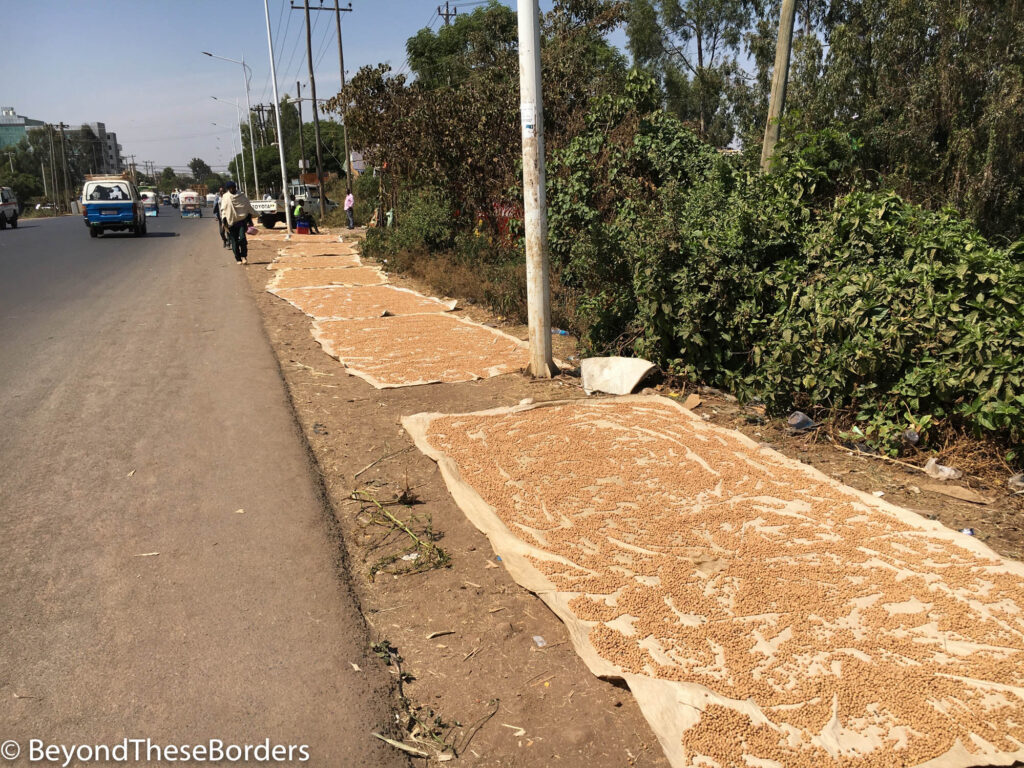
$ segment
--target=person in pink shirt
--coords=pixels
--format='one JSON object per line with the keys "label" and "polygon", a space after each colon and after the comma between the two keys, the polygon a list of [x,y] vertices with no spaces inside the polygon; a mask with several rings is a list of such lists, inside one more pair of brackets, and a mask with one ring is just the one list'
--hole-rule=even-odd
{"label": "person in pink shirt", "polygon": [[354,224],[353,212],[354,204],[354,198],[351,189],[347,189],[347,194],[344,203],[344,208],[347,219],[348,229],[354,229]]}

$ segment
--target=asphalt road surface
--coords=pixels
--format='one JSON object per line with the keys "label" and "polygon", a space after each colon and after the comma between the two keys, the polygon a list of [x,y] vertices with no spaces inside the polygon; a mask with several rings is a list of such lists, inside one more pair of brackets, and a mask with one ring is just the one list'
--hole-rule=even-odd
{"label": "asphalt road surface", "polygon": [[[243,269],[220,244],[211,218],[181,220],[172,208],[163,208],[144,239],[118,233],[91,240],[80,217],[21,221],[19,229],[0,232],[0,740],[16,740],[23,754],[10,765],[28,764],[30,738],[49,744],[117,745],[124,739],[150,739],[153,745],[197,745],[216,739],[226,745],[306,745],[311,766],[380,766],[404,764],[397,753],[369,735],[387,726],[386,673],[367,659],[368,636],[338,561],[337,546],[274,359],[246,285]],[[142,753],[142,764],[161,764],[154,752]],[[300,764],[302,752],[294,748],[286,764]]]}

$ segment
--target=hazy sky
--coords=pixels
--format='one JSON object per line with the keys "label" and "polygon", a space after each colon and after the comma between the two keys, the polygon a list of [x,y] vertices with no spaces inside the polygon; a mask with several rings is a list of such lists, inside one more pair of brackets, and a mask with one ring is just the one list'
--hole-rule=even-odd
{"label": "hazy sky", "polygon": [[[74,125],[98,121],[115,131],[126,155],[135,154],[137,163],[152,161],[159,167],[184,165],[193,157],[201,157],[217,169],[225,165],[233,154],[231,136],[237,137],[235,109],[214,102],[210,96],[246,104],[241,66],[203,56],[203,50],[234,59],[244,58],[252,70],[251,97],[253,104],[272,102],[263,0],[0,0],[0,7],[9,5],[17,11],[3,14],[4,61],[15,63],[0,85],[0,104],[31,118]],[[341,15],[346,69],[349,77],[361,66],[386,61],[399,71],[405,66],[405,40],[424,27],[439,28],[438,0],[352,0],[353,12]],[[308,94],[303,12],[289,9],[290,0],[268,0],[280,91],[294,96],[296,79],[303,81],[304,96]],[[333,95],[341,83],[333,12],[312,12],[312,46],[319,99]],[[450,4],[466,12],[483,3],[472,2]],[[309,0],[311,7],[319,7],[322,0]],[[323,7],[333,7],[333,0],[323,0]],[[541,7],[548,10],[551,2],[542,0]]]}

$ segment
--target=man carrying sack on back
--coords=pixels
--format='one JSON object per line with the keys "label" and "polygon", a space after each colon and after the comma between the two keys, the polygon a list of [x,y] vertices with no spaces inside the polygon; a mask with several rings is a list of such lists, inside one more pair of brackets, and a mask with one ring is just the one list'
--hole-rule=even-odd
{"label": "man carrying sack on back", "polygon": [[227,231],[229,242],[237,263],[247,264],[247,246],[246,229],[251,223],[252,217],[256,215],[247,197],[237,190],[237,185],[232,181],[225,183],[226,191],[220,202],[220,216]]}

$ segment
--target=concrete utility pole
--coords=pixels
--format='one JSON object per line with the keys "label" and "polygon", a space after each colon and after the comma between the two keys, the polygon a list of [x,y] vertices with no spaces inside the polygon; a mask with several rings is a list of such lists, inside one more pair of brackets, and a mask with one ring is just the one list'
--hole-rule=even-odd
{"label": "concrete utility pole", "polygon": [[41,162],[41,176],[44,188],[44,198],[49,200],[49,194],[47,182],[47,172],[45,162]]}
{"label": "concrete utility pole", "polygon": [[530,366],[530,373],[535,377],[549,378],[557,372],[552,357],[550,318],[550,281],[548,264],[544,149],[539,17],[538,0],[518,0],[518,25],[521,103],[521,126],[523,161],[524,217],[527,278]]}
{"label": "concrete utility pole", "polygon": [[795,14],[795,0],[782,0],[780,12],[780,21],[769,108],[762,150],[761,169],[766,172],[770,170],[775,147],[780,138],[780,121],[784,112],[787,83]]}
{"label": "concrete utility pole", "polygon": [[300,173],[306,170],[306,158],[304,144],[303,129],[302,131],[303,122],[301,104],[301,83],[297,80],[297,91],[296,104],[298,113],[299,123],[300,163],[299,161]]}
{"label": "concrete utility pole", "polygon": [[13,159],[14,153],[10,152],[6,152],[8,153],[3,153],[8,156],[11,170],[12,175],[14,172]]}
{"label": "concrete utility pole", "polygon": [[458,13],[457,8],[453,9],[449,12],[449,2],[446,0],[444,8],[446,9],[442,12],[440,5],[437,10],[438,15],[444,18],[444,26],[450,26],[450,19],[455,17]]}
{"label": "concrete utility pole", "polygon": [[288,188],[288,184],[282,127],[280,112],[280,104],[276,76],[276,66],[274,56],[268,0],[264,0],[265,14],[269,56],[273,89],[274,104],[282,184],[282,192],[285,204],[286,224],[289,234],[292,230],[292,213]]}

